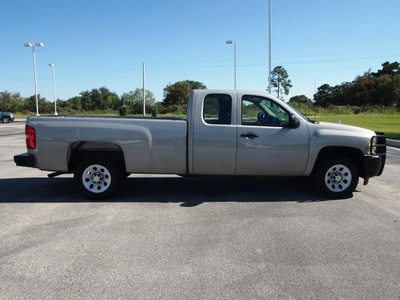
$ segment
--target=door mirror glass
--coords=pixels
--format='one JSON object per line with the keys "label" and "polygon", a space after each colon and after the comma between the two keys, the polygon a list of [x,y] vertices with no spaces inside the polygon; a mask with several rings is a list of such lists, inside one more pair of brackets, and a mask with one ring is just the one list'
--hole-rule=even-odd
{"label": "door mirror glass", "polygon": [[299,127],[300,126],[300,122],[298,118],[293,114],[290,114],[289,119],[289,127],[295,129]]}

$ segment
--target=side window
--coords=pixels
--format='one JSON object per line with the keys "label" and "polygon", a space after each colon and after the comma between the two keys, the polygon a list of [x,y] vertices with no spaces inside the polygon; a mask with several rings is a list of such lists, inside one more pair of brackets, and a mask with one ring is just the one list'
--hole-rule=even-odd
{"label": "side window", "polygon": [[206,123],[211,124],[231,124],[231,120],[232,100],[230,96],[225,94],[210,94],[205,97],[204,101],[203,112],[203,118]]}
{"label": "side window", "polygon": [[242,98],[242,125],[258,125],[258,118],[263,112],[263,111],[256,101],[251,101],[247,100],[244,98]]}
{"label": "side window", "polygon": [[242,113],[241,120],[241,125],[268,126],[284,127],[289,125],[289,113],[282,107],[274,101],[267,98],[257,96],[243,95],[241,102]]}

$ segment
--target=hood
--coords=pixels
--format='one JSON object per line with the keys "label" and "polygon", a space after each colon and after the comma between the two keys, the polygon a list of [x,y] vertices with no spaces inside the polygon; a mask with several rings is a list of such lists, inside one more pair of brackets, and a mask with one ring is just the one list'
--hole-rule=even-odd
{"label": "hood", "polygon": [[339,133],[340,133],[348,135],[352,135],[354,134],[360,136],[360,135],[368,137],[371,137],[375,135],[375,132],[371,130],[359,127],[348,125],[338,123],[324,122],[318,122],[320,123],[315,123],[317,131],[318,130],[328,130],[337,131],[339,135]]}
{"label": "hood", "polygon": [[323,122],[318,123],[313,123],[309,126],[310,134],[310,138],[311,144],[317,148],[321,149],[325,147],[343,147],[358,148],[365,154],[369,153],[369,149],[371,138],[376,135],[375,132],[370,130],[359,127],[335,123]]}

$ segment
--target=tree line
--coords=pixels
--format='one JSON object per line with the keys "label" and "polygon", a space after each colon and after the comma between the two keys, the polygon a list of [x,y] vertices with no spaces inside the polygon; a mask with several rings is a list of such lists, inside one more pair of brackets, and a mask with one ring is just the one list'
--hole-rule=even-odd
{"label": "tree line", "polygon": [[358,76],[351,82],[344,82],[338,85],[332,86],[328,84],[324,84],[319,87],[313,98],[314,102],[310,99],[303,95],[292,97],[288,103],[299,104],[309,106],[313,105],[318,107],[327,108],[334,106],[344,106],[369,107],[374,106],[393,107],[397,108],[400,107],[400,66],[397,61],[392,63],[386,62],[382,64],[382,68],[376,72],[367,71],[362,75]]}
{"label": "tree line", "polygon": [[[119,96],[105,87],[102,87],[84,91],[77,96],[64,100],[57,99],[57,110],[59,114],[77,114],[89,112],[100,113],[108,112],[113,113],[117,112],[121,115],[139,115],[143,113],[143,89],[137,88],[133,91],[126,92]],[[157,102],[153,93],[149,90],[145,90],[146,106],[146,114],[150,114],[154,116],[158,113],[165,114],[172,113],[185,114],[189,95],[192,89],[204,89],[207,87],[202,83],[197,81],[186,80],[166,85],[163,91],[164,98],[162,102]],[[28,97],[22,97],[19,92],[12,93],[8,91],[0,92],[0,111],[18,112],[27,115],[36,112],[36,102],[35,95]],[[39,110],[40,114],[54,114],[54,103],[48,101],[39,94],[38,99]]]}
{"label": "tree line", "polygon": [[[386,62],[382,64],[382,68],[375,72],[367,71],[362,75],[358,76],[351,82],[342,82],[341,84],[333,86],[326,84],[320,85],[312,100],[304,95],[298,95],[290,98],[289,103],[298,107],[306,107],[310,108],[314,106],[318,107],[327,108],[334,106],[345,106],[368,107],[374,106],[393,107],[399,108],[400,104],[400,68],[399,64],[396,60],[395,62]],[[292,85],[287,72],[282,66],[276,66],[271,73],[271,86],[276,93],[277,97],[283,99],[283,95],[288,95]]]}
{"label": "tree line", "polygon": [[[298,106],[329,108],[333,106],[355,106],[360,107],[371,106],[400,107],[400,66],[398,62],[385,62],[377,72],[368,71],[351,82],[344,82],[335,86],[324,84],[319,87],[312,100],[304,95],[295,96],[290,98],[289,103]],[[57,100],[57,109],[59,114],[79,114],[87,112],[94,112],[100,114],[106,112],[115,113],[116,111],[121,115],[138,115],[143,113],[143,89],[138,88],[123,94],[119,96],[105,87],[84,91],[80,94],[67,100]],[[154,115],[161,114],[186,114],[187,105],[190,91],[194,89],[206,89],[206,85],[198,81],[184,80],[166,86],[163,90],[163,102],[156,102],[152,91],[146,90],[146,113]],[[34,95],[27,98],[22,97],[19,93],[12,93],[5,91],[0,93],[0,111],[19,112],[23,114],[33,114],[36,110],[36,101]],[[282,66],[276,66],[272,72],[271,83],[277,93],[278,98],[288,94],[292,85],[287,72]],[[41,114],[54,114],[54,103],[50,102],[38,95],[39,110]]]}

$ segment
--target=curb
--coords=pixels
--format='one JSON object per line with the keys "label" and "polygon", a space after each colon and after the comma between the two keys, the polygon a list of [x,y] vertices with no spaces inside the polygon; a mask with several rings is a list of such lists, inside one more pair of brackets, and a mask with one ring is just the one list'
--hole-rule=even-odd
{"label": "curb", "polygon": [[393,147],[400,148],[400,141],[396,140],[387,139],[386,141],[387,145]]}

